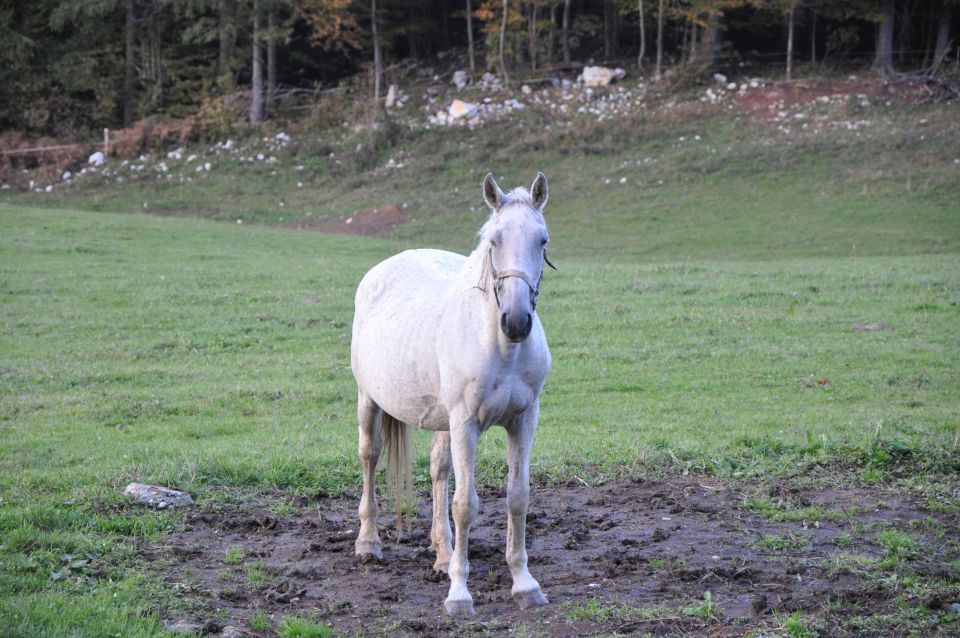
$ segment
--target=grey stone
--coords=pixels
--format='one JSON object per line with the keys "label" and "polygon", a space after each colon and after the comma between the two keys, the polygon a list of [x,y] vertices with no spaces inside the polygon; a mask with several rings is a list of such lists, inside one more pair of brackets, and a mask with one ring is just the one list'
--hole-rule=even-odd
{"label": "grey stone", "polygon": [[188,635],[199,635],[202,629],[201,624],[183,620],[178,620],[174,621],[164,621],[164,630],[172,633]]}
{"label": "grey stone", "polygon": [[137,502],[162,509],[192,504],[193,500],[191,496],[185,492],[164,487],[137,483],[131,483],[125,488],[123,493],[134,498]]}

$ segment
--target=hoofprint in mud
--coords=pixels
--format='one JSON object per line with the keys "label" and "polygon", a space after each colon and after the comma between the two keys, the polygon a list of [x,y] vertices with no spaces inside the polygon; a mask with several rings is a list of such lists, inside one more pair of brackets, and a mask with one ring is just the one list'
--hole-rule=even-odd
{"label": "hoofprint in mud", "polygon": [[[467,257],[439,250],[408,250],[377,265],[366,274],[357,289],[350,362],[358,385],[359,452],[363,467],[363,490],[359,510],[361,524],[354,551],[361,557],[382,557],[382,547],[376,524],[378,509],[374,481],[383,442],[387,445],[388,475],[394,479],[398,513],[405,489],[410,489],[409,428],[413,425],[434,431],[431,455],[433,490],[432,548],[436,551],[435,571],[448,571],[451,582],[444,609],[454,618],[474,615],[473,599],[468,589],[468,535],[479,509],[474,473],[478,437],[493,424],[506,428],[508,465],[506,558],[513,578],[512,596],[521,608],[546,604],[548,600],[528,570],[525,531],[529,492],[529,456],[539,416],[539,396],[552,363],[543,329],[535,312],[548,238],[542,211],[547,199],[547,180],[539,172],[529,192],[521,187],[505,195],[489,173],[483,181],[483,196],[492,213],[481,231],[478,247]],[[453,509],[455,540],[453,546],[448,514],[448,474],[452,465],[455,478]]]}

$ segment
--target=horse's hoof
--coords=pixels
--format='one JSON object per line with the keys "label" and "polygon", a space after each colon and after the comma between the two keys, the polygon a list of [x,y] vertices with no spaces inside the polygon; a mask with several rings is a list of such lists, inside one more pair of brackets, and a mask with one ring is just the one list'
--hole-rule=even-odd
{"label": "horse's hoof", "polygon": [[449,559],[443,560],[439,558],[435,561],[433,566],[433,570],[438,573],[448,573],[449,563]]}
{"label": "horse's hoof", "polygon": [[512,592],[512,596],[520,609],[527,609],[531,607],[541,606],[548,604],[548,600],[540,588],[527,591]]}
{"label": "horse's hoof", "polygon": [[454,618],[468,618],[474,616],[475,612],[472,600],[447,600],[444,605],[447,615]]}
{"label": "horse's hoof", "polygon": [[355,554],[359,557],[362,562],[377,561],[382,561],[382,553],[381,544],[367,541],[357,541],[355,544]]}

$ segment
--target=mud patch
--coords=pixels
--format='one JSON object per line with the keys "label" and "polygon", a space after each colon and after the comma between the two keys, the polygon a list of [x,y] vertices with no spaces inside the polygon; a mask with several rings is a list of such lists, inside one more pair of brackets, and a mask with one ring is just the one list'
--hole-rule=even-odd
{"label": "mud patch", "polygon": [[864,96],[871,99],[881,97],[885,99],[898,95],[915,96],[919,93],[916,87],[903,84],[887,84],[875,81],[859,80],[839,81],[778,83],[747,91],[737,96],[736,103],[742,111],[758,120],[770,120],[775,118],[779,110],[793,106],[814,102],[821,98],[831,98],[841,102],[852,101],[857,96]]}
{"label": "mud patch", "polygon": [[[529,567],[551,601],[544,607],[520,612],[510,598],[511,575],[504,561],[506,503],[501,489],[481,492],[481,514],[470,535],[470,585],[478,615],[469,622],[453,622],[442,613],[449,579],[432,571],[433,553],[429,548],[430,500],[423,494],[413,530],[396,546],[391,515],[381,516],[380,527],[384,543],[384,561],[361,563],[352,554],[357,530],[356,499],[325,497],[300,501],[292,514],[280,515],[260,507],[211,507],[190,516],[185,530],[146,550],[171,565],[166,577],[171,586],[199,600],[190,619],[198,624],[243,627],[251,637],[275,634],[250,628],[250,618],[260,610],[275,624],[288,615],[313,616],[347,635],[516,635],[520,626],[541,635],[575,636],[596,634],[727,635],[776,630],[791,612],[815,619],[822,636],[858,635],[857,619],[901,613],[905,606],[919,608],[957,629],[948,612],[958,593],[956,534],[960,515],[928,511],[898,495],[877,490],[776,490],[746,495],[760,488],[681,476],[665,480],[608,484],[597,488],[534,488],[528,522]],[[918,583],[939,583],[909,590],[904,585],[905,574]],[[792,521],[776,522],[785,511]],[[868,635],[887,635],[882,627]]]}
{"label": "mud patch", "polygon": [[318,222],[302,221],[280,224],[281,227],[329,233],[368,236],[386,236],[393,228],[406,222],[408,218],[406,211],[398,205],[389,204],[356,212],[332,223],[328,221]]}

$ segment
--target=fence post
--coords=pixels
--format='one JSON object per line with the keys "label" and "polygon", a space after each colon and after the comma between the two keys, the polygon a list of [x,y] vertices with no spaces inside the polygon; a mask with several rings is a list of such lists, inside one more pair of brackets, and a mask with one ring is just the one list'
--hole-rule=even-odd
{"label": "fence post", "polygon": [[109,152],[109,128],[104,128],[104,143],[103,141],[104,149],[104,156],[106,157]]}

